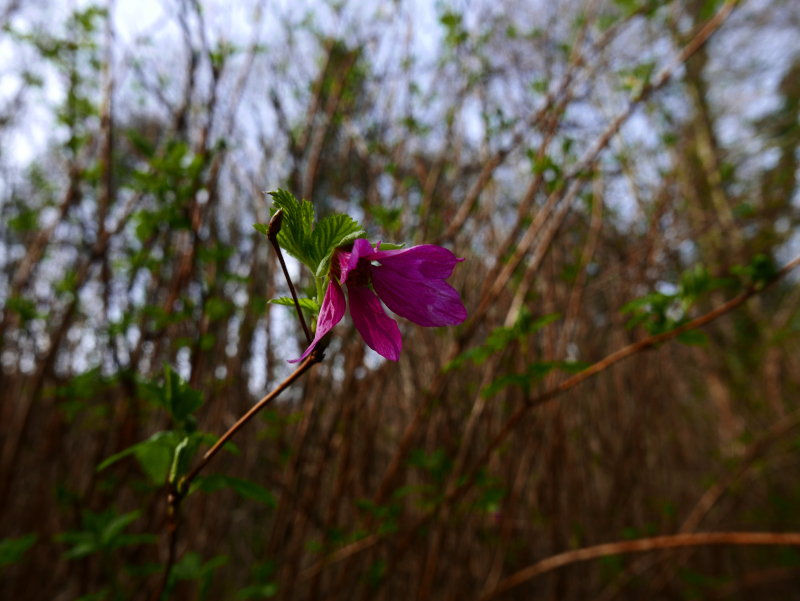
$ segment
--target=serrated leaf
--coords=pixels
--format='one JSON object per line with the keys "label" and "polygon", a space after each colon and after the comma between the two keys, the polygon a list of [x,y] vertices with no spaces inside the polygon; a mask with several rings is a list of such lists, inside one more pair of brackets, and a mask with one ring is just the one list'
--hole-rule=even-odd
{"label": "serrated leaf", "polygon": [[314,228],[311,237],[311,243],[313,255],[318,264],[336,248],[349,241],[353,241],[359,235],[366,235],[357,222],[348,215],[344,214],[338,214],[325,217]]}
{"label": "serrated leaf", "polygon": [[[315,300],[306,298],[299,298],[298,302],[301,308],[305,309],[313,313],[317,313],[319,309]],[[268,301],[271,304],[275,304],[294,308],[294,302],[292,298],[288,297],[279,297],[281,298],[272,299]]]}
{"label": "serrated leaf", "polygon": [[333,252],[338,247],[343,246],[352,242],[359,238],[365,237],[366,233],[362,230],[352,232],[338,241],[335,245],[331,247],[329,251],[323,256],[318,265],[315,273],[317,278],[324,278],[328,273]]}
{"label": "serrated leaf", "polygon": [[[280,189],[269,194],[273,199],[273,205],[270,209],[271,215],[281,209],[283,210],[283,220],[281,229],[277,237],[280,247],[288,253],[315,271],[318,261],[315,261],[311,245],[311,240],[314,217],[313,205],[308,201],[298,202],[292,194]],[[263,230],[264,226],[257,230],[266,234]]]}

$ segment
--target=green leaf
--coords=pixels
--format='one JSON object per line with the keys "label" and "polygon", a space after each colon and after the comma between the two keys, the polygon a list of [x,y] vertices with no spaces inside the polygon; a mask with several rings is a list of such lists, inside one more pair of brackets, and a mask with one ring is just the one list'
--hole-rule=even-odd
{"label": "green leaf", "polygon": [[620,313],[625,314],[635,312],[641,309],[646,309],[649,305],[662,301],[660,300],[667,296],[656,292],[628,302],[620,309]]}
{"label": "green leaf", "polygon": [[496,379],[480,392],[484,399],[490,398],[509,386],[514,385],[518,386],[526,392],[530,389],[531,385],[539,381],[553,369],[559,365],[555,362],[540,362],[529,365],[524,373],[520,374],[507,374]]}
{"label": "green leaf", "polygon": [[102,546],[107,546],[128,526],[139,518],[142,512],[137,510],[132,512],[115,517],[110,520],[103,529],[100,539]]}
{"label": "green leaf", "polygon": [[263,224],[257,223],[253,225],[254,229],[266,237],[268,237],[269,232],[269,228],[267,224]]}
{"label": "green leaf", "polygon": [[259,485],[251,481],[217,474],[196,478],[191,487],[189,494],[199,489],[206,493],[210,493],[225,488],[230,488],[242,497],[248,499],[259,501],[273,508],[277,506],[277,502],[273,494]]}
{"label": "green leaf", "polygon": [[337,247],[353,241],[358,237],[366,234],[355,220],[345,214],[335,214],[322,219],[314,228],[310,238],[313,255],[318,264]]}
{"label": "green leaf", "polygon": [[56,535],[53,540],[71,545],[71,549],[64,553],[64,559],[79,559],[102,551],[107,552],[122,546],[126,546],[157,542],[157,537],[151,534],[131,535],[121,534],[130,524],[141,516],[141,511],[135,511],[127,514],[117,515],[113,508],[101,513],[94,513],[90,511],[84,511],[82,515],[81,531],[70,531]]}
{"label": "green leaf", "polygon": [[345,236],[332,246],[328,251],[320,260],[315,271],[316,278],[322,278],[326,276],[330,269],[330,263],[334,250],[338,247],[343,246],[352,242],[359,238],[365,237],[366,233],[360,229]]}
{"label": "green leaf", "polygon": [[7,298],[6,303],[6,308],[18,315],[23,323],[44,316],[36,310],[36,304],[31,300],[18,296]]}
{"label": "green leaf", "polygon": [[159,485],[164,483],[173,461],[174,452],[178,444],[177,433],[172,431],[162,431],[154,434],[147,440],[136,444],[104,460],[95,470],[99,472],[123,458],[132,454],[136,457],[145,473],[153,484]]}
{"label": "green leaf", "polygon": [[[309,311],[313,313],[319,313],[319,307],[314,299],[304,298],[298,298],[298,302],[301,308]],[[279,297],[281,298],[272,299],[268,301],[271,304],[275,304],[294,308],[294,302],[292,298],[288,297]]]}
{"label": "green leaf", "polygon": [[379,244],[378,250],[382,251],[393,250],[399,250],[405,247],[405,244],[397,244],[381,242]]}
{"label": "green leaf", "polygon": [[511,328],[502,327],[494,329],[488,336],[484,345],[469,349],[444,366],[443,370],[446,372],[461,367],[466,361],[470,360],[476,365],[480,365],[493,354],[504,350],[508,344],[515,340],[521,339],[531,335],[542,329],[560,318],[560,314],[554,313],[542,317],[534,321],[530,321],[530,316],[526,314],[521,314],[515,325]]}
{"label": "green leaf", "polygon": [[552,362],[539,362],[528,365],[526,371],[520,374],[508,374],[504,375],[490,383],[481,393],[484,398],[490,398],[509,386],[514,385],[518,386],[523,389],[526,393],[530,390],[531,386],[539,382],[554,369],[559,369],[569,374],[573,375],[579,373],[589,367],[591,364],[585,362],[573,361],[568,362],[564,361],[556,361]]}
{"label": "green leaf", "polygon": [[166,363],[164,369],[165,373],[164,394],[164,405],[173,417],[176,422],[183,423],[191,414],[202,406],[203,402],[202,392],[193,389]]}
{"label": "green leaf", "polygon": [[175,483],[179,477],[183,475],[188,459],[185,457],[189,454],[185,452],[190,442],[190,437],[185,437],[177,446],[174,452],[172,464],[170,469],[169,482],[171,483]]}
{"label": "green leaf", "polygon": [[206,301],[204,310],[210,321],[216,321],[226,316],[229,311],[229,306],[226,302],[219,298],[211,298]]}
{"label": "green leaf", "polygon": [[19,562],[25,552],[36,543],[37,538],[37,534],[28,534],[16,539],[7,538],[0,541],[0,568],[9,565],[14,564]]}
{"label": "green leaf", "polygon": [[[270,209],[271,215],[281,209],[283,210],[283,220],[281,229],[277,237],[277,241],[282,249],[315,271],[317,264],[314,259],[310,243],[314,218],[314,210],[312,204],[308,201],[298,202],[292,194],[280,189],[269,194],[273,199],[273,205]],[[261,225],[257,230],[266,235],[266,226]]]}
{"label": "green leaf", "polygon": [[704,347],[707,346],[709,341],[707,335],[701,331],[697,330],[689,330],[682,333],[677,336],[677,340],[682,343],[687,345]]}

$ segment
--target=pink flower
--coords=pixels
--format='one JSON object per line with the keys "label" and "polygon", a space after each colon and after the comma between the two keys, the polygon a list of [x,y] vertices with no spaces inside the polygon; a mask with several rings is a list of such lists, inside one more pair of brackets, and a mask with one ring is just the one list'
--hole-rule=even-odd
{"label": "pink flower", "polygon": [[456,290],[444,281],[451,275],[455,264],[465,259],[456,257],[447,249],[433,245],[423,245],[397,250],[379,251],[364,239],[357,239],[350,253],[338,248],[331,261],[330,282],[319,313],[314,340],[301,357],[289,362],[295,363],[305,359],[323,336],[343,318],[345,311],[345,299],[341,284],[347,286],[351,316],[354,324],[368,346],[387,359],[397,362],[402,346],[401,335],[396,322],[386,315],[381,304],[381,299],[391,311],[419,325],[433,327],[461,324],[466,318],[467,313]]}

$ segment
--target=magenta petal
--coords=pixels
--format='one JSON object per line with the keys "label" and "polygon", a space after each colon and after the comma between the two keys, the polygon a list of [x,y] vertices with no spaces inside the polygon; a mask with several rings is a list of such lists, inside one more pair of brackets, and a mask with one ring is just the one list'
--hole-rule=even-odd
{"label": "magenta petal", "polygon": [[381,267],[373,267],[372,276],[372,284],[379,297],[391,311],[421,326],[436,327],[461,324],[467,317],[467,312],[461,301],[457,291],[441,279],[409,279],[399,272]]}
{"label": "magenta petal", "polygon": [[357,329],[368,346],[387,359],[394,361],[398,361],[403,342],[396,322],[387,316],[377,296],[367,286],[349,285],[348,292],[350,314]]}
{"label": "magenta petal", "polygon": [[331,330],[343,318],[346,308],[346,303],[343,291],[335,278],[331,277],[330,282],[323,301],[318,318],[314,340],[299,359],[289,360],[289,363],[296,363],[303,360],[309,355],[321,338]]}
{"label": "magenta petal", "polygon": [[377,261],[384,267],[400,272],[406,279],[421,280],[439,279],[444,280],[450,276],[456,263],[463,261],[463,258],[458,258],[450,251],[442,247],[434,245],[420,245],[405,249],[373,252],[369,254],[362,254],[363,258],[369,261]]}
{"label": "magenta petal", "polygon": [[341,270],[341,284],[345,284],[347,280],[347,276],[350,271],[356,269],[358,265],[359,258],[372,254],[374,250],[370,243],[365,239],[361,238],[355,240],[352,251],[350,252],[340,251],[338,252]]}

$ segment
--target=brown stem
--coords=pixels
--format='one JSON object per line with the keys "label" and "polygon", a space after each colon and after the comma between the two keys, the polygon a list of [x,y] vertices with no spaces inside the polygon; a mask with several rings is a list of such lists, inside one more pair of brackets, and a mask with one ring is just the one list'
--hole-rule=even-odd
{"label": "brown stem", "polygon": [[324,349],[317,348],[302,364],[279,385],[256,404],[243,416],[205,453],[200,461],[191,472],[181,479],[175,487],[173,483],[168,483],[168,519],[167,524],[169,535],[169,546],[168,559],[153,601],[159,600],[166,586],[175,557],[175,548],[177,540],[177,531],[181,502],[186,495],[192,481],[219,451],[228,440],[246,424],[249,420],[313,366],[324,358]]}
{"label": "brown stem", "polygon": [[168,582],[170,572],[175,560],[175,555],[177,540],[177,531],[179,519],[179,514],[182,497],[174,488],[171,482],[168,486],[168,507],[167,526],[169,535],[168,552],[168,559],[157,588],[152,598],[152,601],[160,601]]}
{"label": "brown stem", "polygon": [[591,547],[569,551],[552,556],[519,571],[501,582],[496,588],[480,597],[478,601],[488,601],[509,590],[541,575],[564,566],[597,558],[635,552],[643,552],[659,549],[713,545],[800,545],[800,533],[760,533],[738,532],[720,532],[671,535],[636,540],[602,544]]}
{"label": "brown stem", "polygon": [[198,474],[219,451],[225,443],[262,409],[306,372],[315,364],[321,362],[324,357],[323,351],[318,352],[317,349],[290,375],[277,387],[258,402],[225,433],[219,439],[203,456],[201,460],[189,474],[181,479],[177,490],[184,495],[187,488]]}
{"label": "brown stem", "polygon": [[277,236],[280,231],[283,217],[282,208],[273,215],[270,221],[267,236],[276,252],[294,302],[297,314],[306,337],[308,346],[312,343],[312,338],[308,327],[305,322],[295,290],[284,261],[280,247],[277,240]]}

